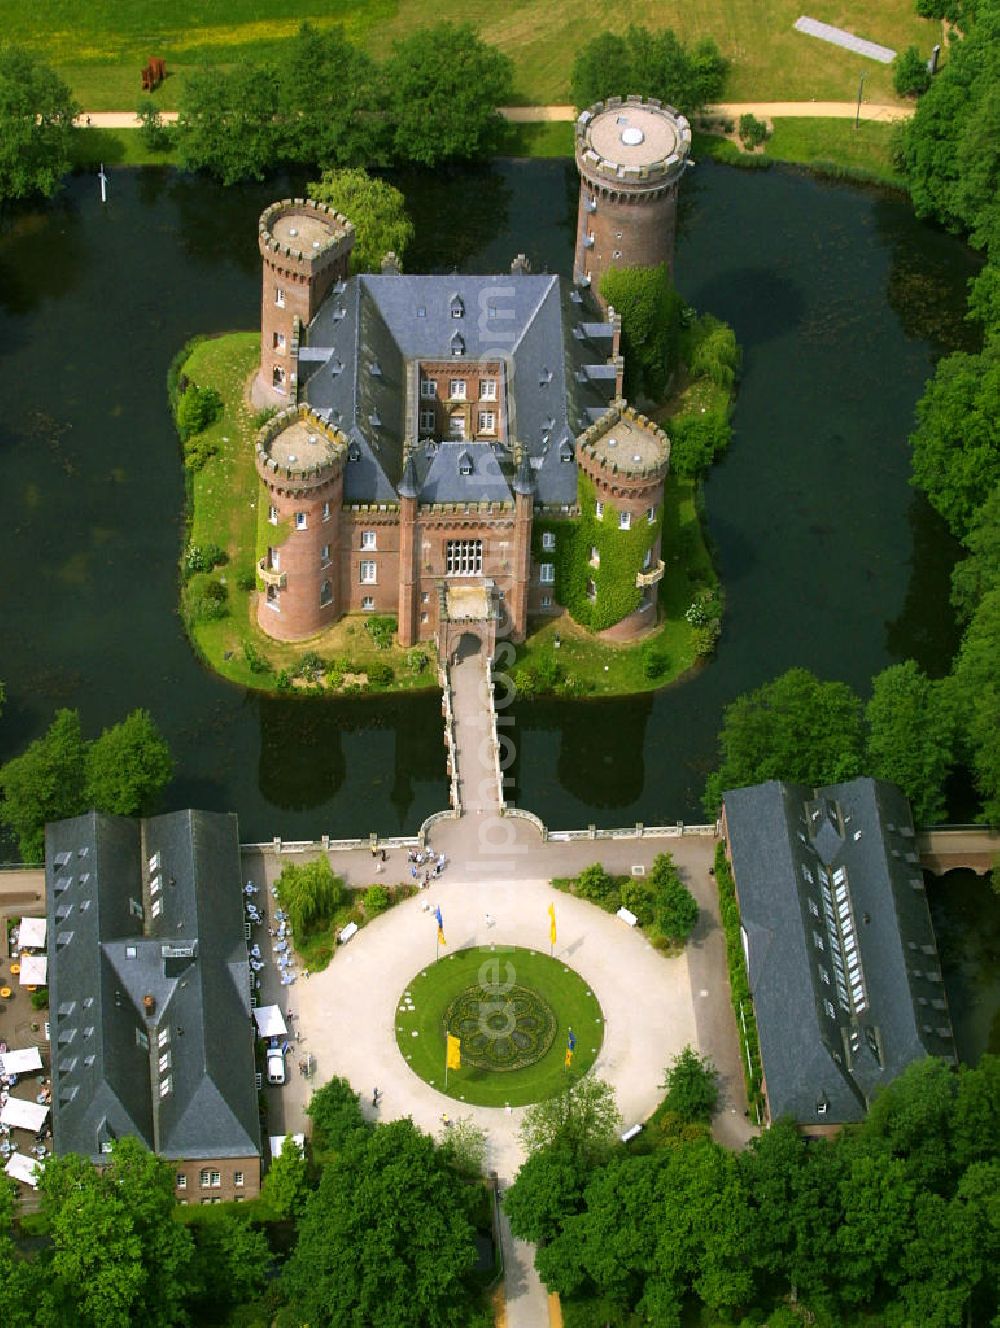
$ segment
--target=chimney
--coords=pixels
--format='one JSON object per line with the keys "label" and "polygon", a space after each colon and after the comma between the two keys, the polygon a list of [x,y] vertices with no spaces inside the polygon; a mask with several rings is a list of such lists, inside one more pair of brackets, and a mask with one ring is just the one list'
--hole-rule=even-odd
{"label": "chimney", "polygon": [[156,1003],[154,996],[148,993],[143,998],[143,1008],[147,1018],[152,1018],[155,1011]]}

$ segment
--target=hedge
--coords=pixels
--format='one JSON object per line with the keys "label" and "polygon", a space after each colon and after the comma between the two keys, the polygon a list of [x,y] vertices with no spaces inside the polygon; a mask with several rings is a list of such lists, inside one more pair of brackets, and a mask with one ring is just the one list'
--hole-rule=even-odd
{"label": "hedge", "polygon": [[761,1060],[754,1008],[749,985],[741,934],[741,926],[734,882],[725,850],[725,844],[721,841],[716,845],[714,866],[722,925],[724,930],[731,997],[741,1042],[743,1069],[748,1102],[756,1110],[763,1104]]}

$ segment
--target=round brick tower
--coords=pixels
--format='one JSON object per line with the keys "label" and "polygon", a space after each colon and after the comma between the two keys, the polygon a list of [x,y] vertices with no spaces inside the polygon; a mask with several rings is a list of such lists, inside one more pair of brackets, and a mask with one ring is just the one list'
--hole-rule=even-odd
{"label": "round brick tower", "polygon": [[343,611],[339,573],[340,516],[343,498],[343,470],[348,451],[348,439],[304,406],[290,407],[273,418],[258,435],[255,466],[267,492],[269,549],[258,565],[258,622],[263,632],[279,640],[297,640],[314,634],[331,625]]}
{"label": "round brick tower", "polygon": [[688,164],[691,136],[689,122],[672,108],[656,100],[632,96],[597,103],[578,116],[575,137],[575,159],[581,179],[574,275],[576,283],[590,286],[600,300],[600,278],[609,267],[651,267],[666,262],[673,272],[678,184]]}
{"label": "round brick tower", "polygon": [[[603,416],[577,439],[577,464],[594,486],[596,500],[602,507],[605,521],[610,516],[623,531],[652,527],[652,538],[643,559],[636,555],[634,586],[639,593],[637,608],[601,633],[607,639],[622,641],[633,639],[656,625],[656,588],[665,571],[661,548],[664,486],[669,467],[670,441],[655,423],[632,409],[623,399],[617,399]],[[597,574],[593,580],[595,600],[600,596]]]}
{"label": "round brick tower", "polygon": [[351,222],[327,205],[304,199],[287,199],[270,205],[259,219],[259,248],[263,262],[262,283],[261,360],[257,399],[275,403],[296,401],[298,329],[311,321],[334,283],[348,275],[349,256],[354,244],[354,228]]}

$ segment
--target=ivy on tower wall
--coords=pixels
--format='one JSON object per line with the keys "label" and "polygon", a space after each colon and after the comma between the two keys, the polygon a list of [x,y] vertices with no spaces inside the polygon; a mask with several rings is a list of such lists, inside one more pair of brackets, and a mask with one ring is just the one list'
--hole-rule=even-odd
{"label": "ivy on tower wall", "polygon": [[[532,552],[535,563],[550,562],[555,565],[555,580],[552,589],[555,600],[566,608],[575,621],[597,632],[613,626],[640,607],[643,592],[636,584],[636,574],[642,570],[646,555],[659,537],[662,521],[662,504],[652,524],[642,515],[634,519],[630,530],[619,530],[619,510],[610,502],[605,503],[602,518],[596,515],[596,493],[593,483],[581,469],[578,473],[578,502],[581,516],[574,518],[536,518],[533,524]],[[543,549],[543,536],[546,532],[555,535],[555,550]],[[596,595],[593,601],[586,595],[589,581],[595,584]],[[590,557],[592,547],[599,551],[599,565],[591,564]]]}

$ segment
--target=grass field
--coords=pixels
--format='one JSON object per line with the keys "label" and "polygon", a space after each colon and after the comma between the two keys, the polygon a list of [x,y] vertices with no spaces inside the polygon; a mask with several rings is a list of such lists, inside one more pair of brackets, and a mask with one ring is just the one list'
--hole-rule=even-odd
{"label": "grass field", "polygon": [[[572,1072],[574,1079],[592,1067],[603,1040],[603,1020],[599,1003],[576,972],[540,952],[517,948],[494,952],[487,946],[447,953],[418,974],[401,995],[396,1017],[397,1045],[416,1075],[457,1100],[483,1106],[519,1106],[554,1096],[565,1087],[569,1078],[564,1063],[568,1029],[572,1026],[577,1040]],[[488,1072],[469,1065],[449,1072],[448,1089],[444,1088],[445,1034],[444,1013],[451,1002],[468,988],[481,987],[487,1008],[503,1000],[504,984],[512,982],[541,994],[556,1016],[557,1028],[550,1049],[535,1064],[521,1069]],[[415,1009],[408,1009],[407,993]]]}
{"label": "grass field", "polygon": [[[804,10],[798,0],[706,0],[697,6],[666,9],[652,0],[593,0],[584,9],[574,0],[509,0],[503,7],[481,0],[302,0],[293,11],[276,12],[260,0],[177,0],[169,6],[141,0],[50,0],[39,10],[8,6],[4,15],[4,38],[27,46],[58,67],[86,109],[132,109],[140,95],[139,70],[151,54],[164,57],[172,74],[156,97],[163,107],[176,107],[181,77],[191,67],[270,55],[305,19],[321,27],[339,24],[377,57],[391,40],[437,20],[471,21],[485,39],[503,48],[515,62],[517,99],[532,105],[567,101],[572,58],[585,35],[606,28],[621,31],[634,21],[655,28],[671,25],[683,39],[712,35],[732,64],[726,99],[851,99],[856,93],[860,73],[866,74],[866,96],[893,101],[890,69],[793,31],[792,24]],[[808,14],[899,50],[914,42],[925,52],[941,37],[939,24],[916,17],[912,0],[882,0],[876,7],[858,0],[812,0]]]}

